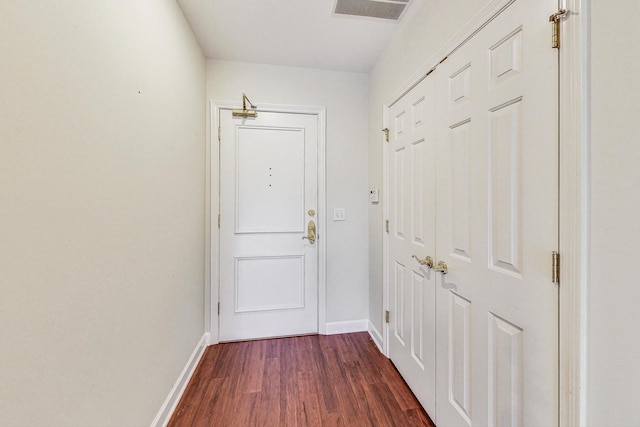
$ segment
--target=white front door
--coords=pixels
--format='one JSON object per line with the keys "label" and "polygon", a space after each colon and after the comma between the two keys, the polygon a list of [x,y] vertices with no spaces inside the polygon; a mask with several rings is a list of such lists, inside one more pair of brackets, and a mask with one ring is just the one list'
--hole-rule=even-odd
{"label": "white front door", "polygon": [[232,110],[220,109],[220,298],[219,331],[221,341],[237,340],[314,333],[318,332],[318,244],[306,239],[309,222],[318,225],[317,203],[318,199],[317,169],[318,115],[259,111],[256,119],[232,118]]}
{"label": "white front door", "polygon": [[435,199],[434,188],[435,176],[434,105],[435,89],[433,79],[426,78],[389,109],[389,155],[388,159],[389,183],[389,263],[388,268],[390,320],[389,329],[389,356],[426,411],[433,416],[435,408],[435,275],[426,264],[426,258],[435,256]]}
{"label": "white front door", "polygon": [[517,0],[438,67],[435,74],[437,88],[437,174],[436,183],[437,233],[436,260],[447,263],[448,274],[437,273],[437,396],[436,423],[439,427],[462,426],[555,426],[558,422],[558,289],[551,279],[551,258],[558,245],[558,168],[557,51],[551,48],[549,16],[557,5],[555,0]]}

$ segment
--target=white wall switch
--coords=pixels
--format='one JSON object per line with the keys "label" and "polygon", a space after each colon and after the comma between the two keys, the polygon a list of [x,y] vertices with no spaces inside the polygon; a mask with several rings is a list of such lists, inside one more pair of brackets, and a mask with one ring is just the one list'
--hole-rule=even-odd
{"label": "white wall switch", "polygon": [[373,203],[378,203],[379,201],[379,191],[376,187],[376,189],[371,189],[370,192],[370,202]]}
{"label": "white wall switch", "polygon": [[333,211],[333,221],[345,221],[346,219],[346,212],[345,208],[334,208]]}

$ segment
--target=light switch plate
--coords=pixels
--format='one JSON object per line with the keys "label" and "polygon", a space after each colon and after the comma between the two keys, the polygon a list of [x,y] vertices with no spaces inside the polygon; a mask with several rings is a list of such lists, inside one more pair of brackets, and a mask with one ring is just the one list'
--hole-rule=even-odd
{"label": "light switch plate", "polygon": [[333,221],[346,221],[346,212],[345,208],[334,208],[333,211]]}

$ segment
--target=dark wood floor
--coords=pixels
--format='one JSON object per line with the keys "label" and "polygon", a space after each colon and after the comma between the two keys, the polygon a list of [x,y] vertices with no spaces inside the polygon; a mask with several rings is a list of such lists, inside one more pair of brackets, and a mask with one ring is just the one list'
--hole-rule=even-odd
{"label": "dark wood floor", "polygon": [[366,332],[361,333],[326,336],[310,336],[221,344],[207,349],[168,426],[404,426],[434,426],[389,360],[381,354]]}

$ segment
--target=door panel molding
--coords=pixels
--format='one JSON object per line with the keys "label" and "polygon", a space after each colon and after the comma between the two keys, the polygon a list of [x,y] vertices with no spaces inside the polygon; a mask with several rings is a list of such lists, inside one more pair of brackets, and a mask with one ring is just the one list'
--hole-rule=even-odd
{"label": "door panel molding", "polygon": [[[235,313],[303,308],[305,307],[305,293],[304,280],[305,254],[295,254],[293,255],[263,256],[247,256],[235,258],[235,275],[234,279],[235,295]],[[252,282],[259,281],[264,275],[274,276],[289,273],[289,277],[285,277],[277,282],[281,287],[274,292],[260,292],[261,288],[250,286]]]}
{"label": "door panel molding", "polygon": [[[455,34],[434,54],[429,58],[399,87],[392,93],[383,107],[385,110],[393,105],[418,84],[446,57],[456,50],[469,39],[482,29],[506,8],[517,0],[490,0],[483,9]],[[382,116],[386,127],[389,125],[386,116]],[[459,71],[461,72],[465,71],[465,66]]]}
{"label": "door panel molding", "polygon": [[[209,102],[210,126],[208,130],[209,140],[206,156],[207,186],[206,191],[205,214],[208,219],[205,234],[206,261],[205,284],[205,330],[209,335],[208,345],[217,344],[219,340],[218,306],[219,302],[220,278],[219,273],[220,239],[218,226],[220,183],[220,162],[218,133],[220,110],[225,109],[237,109],[242,107],[241,102],[231,102],[213,100]],[[317,159],[318,187],[317,224],[320,231],[316,244],[318,248],[318,332],[325,335],[327,331],[326,316],[326,239],[325,234],[327,229],[326,200],[326,108],[321,106],[311,106],[268,104],[260,103],[259,111],[269,112],[317,115],[318,129]]]}

